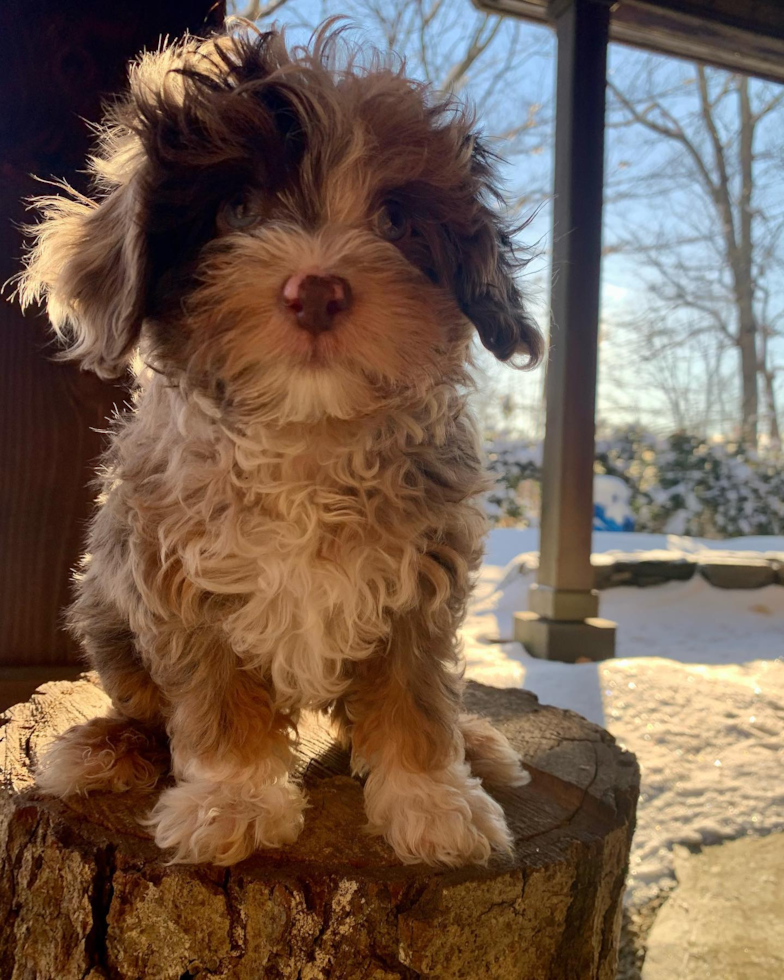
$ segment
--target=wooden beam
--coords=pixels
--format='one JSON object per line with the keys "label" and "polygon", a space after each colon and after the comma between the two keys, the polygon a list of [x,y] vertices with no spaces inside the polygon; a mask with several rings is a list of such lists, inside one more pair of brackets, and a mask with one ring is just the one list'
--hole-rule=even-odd
{"label": "wooden beam", "polygon": [[[609,8],[605,0],[557,0],[550,7],[558,38],[554,199],[553,267],[551,293],[551,347],[547,379],[547,410],[542,479],[542,512],[538,579],[529,596],[530,613],[516,618],[516,635],[533,654],[571,661],[581,655],[595,659],[611,655],[615,631],[606,623],[597,629],[598,595],[593,588],[593,573],[590,559],[593,516],[593,481],[604,155],[604,124]],[[556,624],[573,623],[568,630]]]}
{"label": "wooden beam", "polygon": [[[737,71],[784,83],[784,6],[780,0],[624,0],[613,5],[610,20],[610,40],[662,53],[699,61],[731,71]],[[548,23],[548,0],[473,0],[475,6],[484,11]]]}

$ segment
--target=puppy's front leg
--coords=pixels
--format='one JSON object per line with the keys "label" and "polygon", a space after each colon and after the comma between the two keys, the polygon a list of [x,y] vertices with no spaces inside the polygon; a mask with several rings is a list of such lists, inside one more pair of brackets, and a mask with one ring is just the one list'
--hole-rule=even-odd
{"label": "puppy's front leg", "polygon": [[365,787],[366,812],[372,829],[384,836],[402,861],[452,865],[486,862],[493,850],[510,851],[512,842],[501,807],[485,792],[479,779],[471,775],[458,725],[459,681],[432,649],[406,651],[402,657],[394,642],[386,652],[362,665],[342,710],[349,720],[355,770],[369,773]]}
{"label": "puppy's front leg", "polygon": [[177,785],[164,791],[149,817],[148,826],[154,828],[156,843],[163,849],[173,849],[172,862],[234,864],[259,848],[273,848],[295,841],[303,825],[304,798],[301,789],[289,779],[292,757],[292,720],[275,710],[270,694],[261,681],[251,673],[227,666],[228,654],[220,664],[215,662],[221,655],[212,650],[210,666],[200,662],[184,680],[166,686],[173,708],[168,725]]}

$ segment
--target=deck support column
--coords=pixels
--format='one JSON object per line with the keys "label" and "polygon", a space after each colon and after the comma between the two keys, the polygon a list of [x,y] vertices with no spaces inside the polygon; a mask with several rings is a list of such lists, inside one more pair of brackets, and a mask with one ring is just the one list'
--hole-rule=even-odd
{"label": "deck support column", "polygon": [[515,636],[533,656],[564,661],[605,659],[614,655],[615,624],[598,618],[598,593],[594,591],[591,552],[602,215],[606,65],[610,4],[605,0],[550,0],[549,17],[556,27],[558,48],[557,73],[553,251],[551,297],[551,346],[547,378],[539,573],[529,593],[530,611],[515,614]]}

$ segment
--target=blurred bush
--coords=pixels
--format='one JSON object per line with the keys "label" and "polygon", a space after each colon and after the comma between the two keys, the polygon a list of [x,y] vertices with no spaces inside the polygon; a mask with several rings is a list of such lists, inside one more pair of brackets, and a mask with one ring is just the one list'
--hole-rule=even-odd
{"label": "blurred bush", "polygon": [[[742,444],[710,440],[680,431],[662,439],[633,427],[618,431],[596,443],[595,474],[619,478],[629,489],[628,502],[637,532],[665,533],[717,539],[753,535],[784,535],[784,456],[780,453],[759,454],[747,451]],[[496,485],[486,496],[486,508],[493,526],[535,526],[539,520],[540,504],[541,445],[513,440],[496,439],[485,444],[491,472],[496,476]]]}

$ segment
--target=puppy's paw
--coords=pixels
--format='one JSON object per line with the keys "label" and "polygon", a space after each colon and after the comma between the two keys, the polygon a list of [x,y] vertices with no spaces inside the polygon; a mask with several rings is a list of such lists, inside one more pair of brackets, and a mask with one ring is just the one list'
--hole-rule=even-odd
{"label": "puppy's paw", "polygon": [[169,766],[169,756],[164,742],[153,733],[124,718],[108,716],[95,718],[67,730],[47,747],[36,769],[36,784],[43,792],[60,798],[99,791],[124,792],[130,790],[151,790]]}
{"label": "puppy's paw", "polygon": [[483,789],[479,780],[471,776],[466,763],[456,763],[446,769],[426,774],[418,774],[400,770],[374,770],[368,778],[365,789],[366,809],[372,831],[383,835],[403,863],[422,862],[452,866],[486,863],[493,850],[511,853],[512,841],[502,809]]}
{"label": "puppy's paw", "polygon": [[519,787],[529,784],[531,776],[523,767],[520,758],[506,738],[485,719],[478,716],[465,714],[459,717],[459,727],[465,743],[465,755],[473,774],[481,779],[484,784],[493,787]]}
{"label": "puppy's paw", "polygon": [[266,784],[256,785],[203,781],[187,781],[165,790],[144,824],[155,831],[155,840],[160,848],[173,851],[170,863],[212,863],[223,866],[234,865],[259,848],[275,848],[295,842],[304,824],[305,799],[299,787],[285,779]]}

